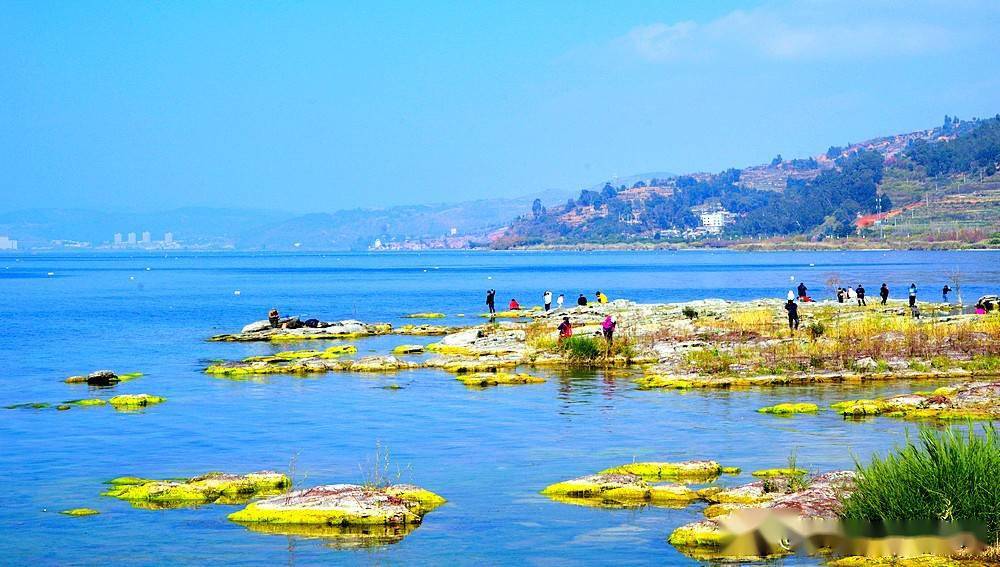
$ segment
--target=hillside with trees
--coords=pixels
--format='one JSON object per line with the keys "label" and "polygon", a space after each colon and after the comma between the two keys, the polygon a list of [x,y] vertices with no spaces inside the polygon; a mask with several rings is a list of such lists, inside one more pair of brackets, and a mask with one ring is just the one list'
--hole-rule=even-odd
{"label": "hillside with trees", "polygon": [[[667,242],[728,241],[775,238],[821,241],[855,236],[933,240],[935,233],[961,234],[968,243],[988,242],[1000,228],[1000,212],[991,205],[1000,203],[1000,115],[991,119],[966,121],[947,116],[940,127],[830,148],[821,155],[787,160],[778,155],[768,164],[710,174],[703,173],[639,180],[629,185],[605,184],[601,190],[584,190],[561,206],[545,207],[537,199],[530,213],[518,218],[491,242],[494,248],[587,244],[655,244]],[[923,222],[900,225],[900,220],[916,220],[920,214],[926,217]]]}

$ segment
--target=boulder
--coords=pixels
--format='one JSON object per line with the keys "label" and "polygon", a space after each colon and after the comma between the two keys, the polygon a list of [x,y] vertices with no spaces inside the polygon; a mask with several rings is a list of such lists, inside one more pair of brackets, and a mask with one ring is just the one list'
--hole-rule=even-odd
{"label": "boulder", "polygon": [[251,503],[245,508],[229,515],[230,520],[245,524],[351,526],[413,525],[421,523],[424,515],[444,503],[445,499],[438,495],[416,486],[403,484],[385,487],[363,486],[348,484],[335,484],[314,487]]}
{"label": "boulder", "polygon": [[121,381],[117,374],[109,370],[101,370],[90,373],[87,377],[86,381],[88,385],[101,386],[108,386],[116,384]]}
{"label": "boulder", "polygon": [[542,494],[558,501],[591,506],[609,506],[614,507],[643,505],[648,503],[655,504],[685,505],[700,498],[694,490],[680,484],[650,484],[639,475],[626,473],[598,473],[550,485],[543,490]]}
{"label": "boulder", "polygon": [[256,321],[252,323],[246,325],[241,329],[240,333],[254,333],[270,329],[272,328],[269,320],[264,320]]}
{"label": "boulder", "polygon": [[270,471],[262,471],[241,475],[214,472],[181,480],[155,480],[132,477],[120,477],[108,482],[111,486],[103,495],[117,498],[128,501],[139,507],[151,507],[166,508],[208,503],[230,504],[246,502],[249,498],[280,493],[291,487],[291,481],[286,475]]}

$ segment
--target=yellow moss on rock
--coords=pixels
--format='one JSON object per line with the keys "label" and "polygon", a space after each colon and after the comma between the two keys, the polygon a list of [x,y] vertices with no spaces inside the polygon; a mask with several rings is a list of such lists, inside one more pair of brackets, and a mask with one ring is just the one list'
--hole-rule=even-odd
{"label": "yellow moss on rock", "polygon": [[978,562],[966,562],[946,557],[931,555],[921,555],[907,558],[891,557],[850,556],[826,562],[828,566],[835,567],[958,567],[964,565],[986,565]]}
{"label": "yellow moss on rock", "polygon": [[793,469],[789,468],[775,468],[773,469],[764,469],[753,471],[752,476],[760,478],[773,478],[782,477],[801,476],[807,474],[806,470],[797,468]]}
{"label": "yellow moss on rock", "polygon": [[108,402],[106,400],[98,398],[92,398],[88,399],[71,400],[63,403],[69,405],[82,406],[100,406],[107,405]]}
{"label": "yellow moss on rock", "polygon": [[817,405],[812,403],[782,403],[771,406],[764,407],[757,410],[759,413],[779,415],[788,415],[808,413],[816,413],[819,409]]}
{"label": "yellow moss on rock", "polygon": [[590,505],[615,505],[626,506],[647,504],[686,504],[699,499],[698,493],[686,486],[674,484],[649,484],[639,476],[625,473],[600,473],[553,484],[545,488],[541,493],[557,501]]}
{"label": "yellow moss on rock", "polygon": [[97,510],[89,508],[74,508],[72,509],[64,510],[60,512],[60,514],[77,517],[97,515],[101,512]]}
{"label": "yellow moss on rock", "polygon": [[406,344],[402,345],[399,345],[393,348],[392,353],[395,355],[422,354],[425,350],[424,345]]}
{"label": "yellow moss on rock", "polygon": [[499,372],[495,373],[489,372],[480,372],[471,374],[460,374],[455,378],[467,386],[474,387],[485,387],[501,385],[514,385],[540,383],[547,381],[543,378],[526,374],[519,374]]}
{"label": "yellow moss on rock", "polygon": [[111,487],[101,495],[113,497],[132,502],[146,502],[160,504],[164,507],[213,502],[224,503],[240,503],[253,496],[270,495],[281,492],[291,486],[291,481],[285,474],[267,471],[242,475],[235,475],[223,473],[210,473],[184,480],[155,480],[132,477],[119,477],[110,481]]}
{"label": "yellow moss on rock", "polygon": [[426,351],[444,355],[452,355],[475,356],[475,354],[469,347],[453,345],[447,345],[440,343],[430,343],[425,348]]}
{"label": "yellow moss on rock", "polygon": [[630,463],[603,470],[598,474],[609,474],[624,473],[637,475],[646,480],[673,479],[710,479],[723,474],[723,467],[715,461],[706,460],[704,461],[670,462],[640,462]]}
{"label": "yellow moss on rock", "polygon": [[688,524],[676,528],[669,537],[669,543],[679,548],[692,547],[723,547],[732,539],[731,535],[721,530],[713,521],[701,521]]}
{"label": "yellow moss on rock", "polygon": [[438,312],[422,312],[420,313],[416,313],[405,315],[404,314],[403,318],[417,319],[436,319],[445,318],[446,314]]}
{"label": "yellow moss on rock", "polygon": [[137,409],[161,403],[167,400],[162,397],[145,394],[135,394],[133,395],[121,395],[110,398],[108,401],[116,410],[124,410]]}

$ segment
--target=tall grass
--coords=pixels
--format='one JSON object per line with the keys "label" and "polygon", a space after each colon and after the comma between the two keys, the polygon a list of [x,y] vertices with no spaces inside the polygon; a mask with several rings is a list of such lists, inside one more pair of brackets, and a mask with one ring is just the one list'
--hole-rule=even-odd
{"label": "tall grass", "polygon": [[986,543],[996,543],[1000,537],[1000,437],[992,423],[984,427],[979,435],[971,425],[966,429],[954,427],[940,431],[930,428],[921,428],[916,443],[908,437],[905,445],[884,458],[875,457],[866,465],[859,463],[856,489],[845,502],[842,514],[846,519],[882,522],[891,527],[896,522],[959,521],[983,526],[981,537],[987,537]]}

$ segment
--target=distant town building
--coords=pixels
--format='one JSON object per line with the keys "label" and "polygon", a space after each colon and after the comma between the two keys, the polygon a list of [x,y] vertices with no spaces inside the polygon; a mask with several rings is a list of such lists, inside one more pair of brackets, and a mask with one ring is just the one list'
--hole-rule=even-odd
{"label": "distant town building", "polygon": [[450,235],[452,236],[457,235],[458,229],[454,227],[453,226],[450,230]]}
{"label": "distant town building", "polygon": [[168,245],[173,244],[174,241],[172,232],[166,232],[164,235],[164,243]]}
{"label": "distant town building", "polygon": [[143,231],[141,235],[141,243],[145,245],[147,245],[151,244],[151,235],[149,231]]}
{"label": "distant town building", "polygon": [[12,251],[18,249],[18,241],[10,238],[7,236],[0,236],[0,250]]}
{"label": "distant town building", "polygon": [[372,248],[377,250],[383,248],[383,244],[381,240],[382,239],[376,239],[373,244]]}
{"label": "distant town building", "polygon": [[716,210],[708,212],[708,211],[700,213],[700,219],[702,227],[710,234],[720,234],[726,225],[734,223],[737,216],[725,210]]}
{"label": "distant town building", "polygon": [[121,247],[123,243],[123,237],[122,233],[115,233],[114,236],[114,246],[117,247]]}
{"label": "distant town building", "polygon": [[137,236],[135,232],[129,232],[127,236],[127,244],[130,246],[135,246],[137,243]]}

